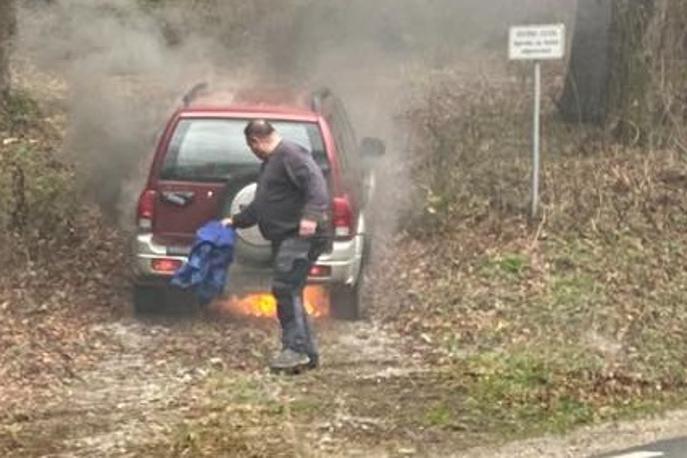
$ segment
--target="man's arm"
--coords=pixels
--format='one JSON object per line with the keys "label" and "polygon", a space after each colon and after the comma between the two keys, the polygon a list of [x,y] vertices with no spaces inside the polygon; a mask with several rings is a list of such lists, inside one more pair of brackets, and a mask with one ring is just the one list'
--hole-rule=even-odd
{"label": "man's arm", "polygon": [[305,193],[305,205],[301,216],[300,235],[310,235],[314,234],[318,223],[324,221],[327,216],[330,203],[329,193],[327,187],[326,181],[321,170],[310,154],[291,153],[293,154],[287,154],[284,161],[286,170],[292,182]]}
{"label": "man's arm", "polygon": [[231,225],[237,228],[244,228],[252,226],[257,224],[257,213],[255,209],[255,201],[252,201],[249,205],[245,207],[240,211],[232,216],[231,218],[227,218],[222,221],[224,225]]}

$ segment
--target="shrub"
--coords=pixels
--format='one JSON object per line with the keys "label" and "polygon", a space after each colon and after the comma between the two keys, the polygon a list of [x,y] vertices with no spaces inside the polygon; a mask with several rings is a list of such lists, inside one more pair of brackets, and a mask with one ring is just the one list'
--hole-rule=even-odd
{"label": "shrub", "polygon": [[32,246],[42,240],[60,240],[69,234],[70,225],[78,211],[78,200],[72,170],[54,159],[51,153],[25,143],[21,143],[1,149],[0,162],[0,225],[6,235],[10,234],[15,238],[28,246]]}

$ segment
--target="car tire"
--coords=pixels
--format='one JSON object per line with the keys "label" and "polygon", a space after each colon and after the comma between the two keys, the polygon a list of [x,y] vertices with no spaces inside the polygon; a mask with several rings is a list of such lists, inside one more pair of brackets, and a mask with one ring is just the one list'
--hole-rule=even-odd
{"label": "car tire", "polygon": [[333,317],[346,320],[359,320],[364,318],[367,311],[363,297],[365,273],[371,254],[372,246],[371,237],[365,237],[362,259],[360,269],[356,283],[353,285],[335,285],[330,288],[330,310]]}
{"label": "car tire", "polygon": [[140,315],[147,315],[159,313],[166,309],[166,303],[167,301],[165,289],[160,287],[146,286],[135,285],[133,291],[133,306],[135,314]]}
{"label": "car tire", "polygon": [[363,319],[365,310],[362,295],[364,274],[361,272],[355,285],[337,285],[332,287],[330,293],[330,299],[331,313],[334,318],[353,321]]}

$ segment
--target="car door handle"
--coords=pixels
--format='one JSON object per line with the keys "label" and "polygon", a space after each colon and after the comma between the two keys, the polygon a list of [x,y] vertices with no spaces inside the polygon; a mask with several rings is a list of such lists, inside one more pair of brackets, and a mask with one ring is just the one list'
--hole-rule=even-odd
{"label": "car door handle", "polygon": [[182,207],[189,205],[192,201],[195,195],[194,191],[166,191],[162,193],[162,199],[166,202]]}

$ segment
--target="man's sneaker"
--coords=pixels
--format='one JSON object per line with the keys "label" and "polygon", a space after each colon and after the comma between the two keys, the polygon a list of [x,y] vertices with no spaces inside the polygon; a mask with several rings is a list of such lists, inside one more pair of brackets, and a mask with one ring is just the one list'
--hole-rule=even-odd
{"label": "man's sneaker", "polygon": [[305,354],[296,352],[291,349],[287,348],[278,353],[270,362],[270,369],[274,372],[298,373],[307,367],[311,362],[310,358]]}

